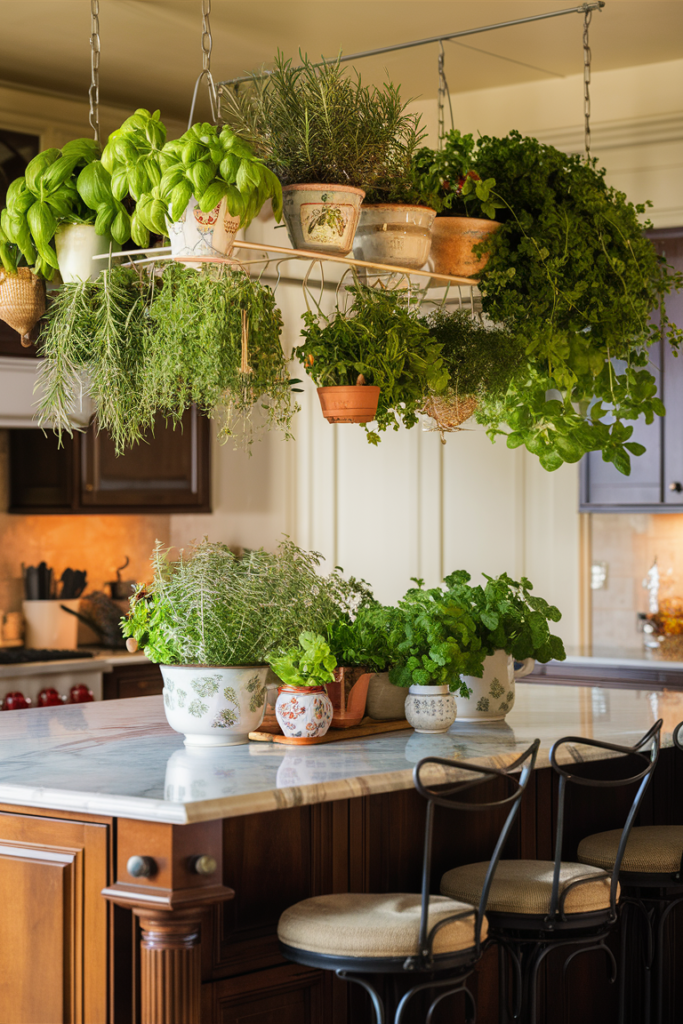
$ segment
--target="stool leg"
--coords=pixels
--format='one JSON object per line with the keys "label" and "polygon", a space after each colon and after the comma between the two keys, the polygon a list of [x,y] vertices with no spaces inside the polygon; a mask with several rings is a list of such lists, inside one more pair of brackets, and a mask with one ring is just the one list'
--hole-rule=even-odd
{"label": "stool leg", "polygon": [[341,979],[358,984],[368,992],[372,1003],[376,1019],[376,1024],[386,1024],[383,1003],[379,995],[373,987],[367,980],[342,969],[338,969],[335,973]]}
{"label": "stool leg", "polygon": [[618,997],[618,1024],[624,1024],[625,1016],[625,995],[626,965],[627,933],[627,914],[629,907],[629,903],[622,903],[621,911],[620,951],[619,984]]}
{"label": "stool leg", "polygon": [[662,1024],[663,1004],[663,970],[664,948],[664,928],[669,914],[683,900],[679,898],[667,903],[659,916],[654,951],[655,979],[655,1024]]}
{"label": "stool leg", "polygon": [[506,950],[502,944],[498,943],[498,984],[499,993],[498,997],[499,1001],[498,1020],[499,1024],[507,1024],[508,1015],[507,1012],[507,963]]}

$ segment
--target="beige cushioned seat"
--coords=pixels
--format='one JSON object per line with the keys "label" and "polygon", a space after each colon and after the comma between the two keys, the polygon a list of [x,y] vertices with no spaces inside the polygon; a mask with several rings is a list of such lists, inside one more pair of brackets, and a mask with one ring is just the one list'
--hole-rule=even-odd
{"label": "beige cushioned seat", "polygon": [[[285,945],[311,952],[329,955],[353,957],[406,957],[418,954],[421,898],[420,894],[350,894],[344,893],[309,898],[287,909],[279,919],[278,937]],[[435,954],[454,952],[474,946],[475,913],[446,926],[436,934],[433,949]],[[473,907],[443,897],[430,896],[429,928],[445,918]],[[482,924],[482,941],[487,935],[486,921]]]}
{"label": "beige cushioned seat", "polygon": [[[629,872],[656,873],[675,873],[680,869],[683,852],[683,826],[646,826],[633,829],[630,834],[620,869]],[[592,835],[582,840],[578,848],[578,859],[584,863],[598,866],[610,871],[615,862],[619,842],[622,834],[621,830],[613,830]]]}
{"label": "beige cushioned seat", "polygon": [[[515,914],[542,915],[548,913],[551,897],[554,865],[552,861],[518,860],[500,860],[493,881],[487,906],[487,912]],[[476,904],[479,900],[489,862],[481,862],[452,869],[443,876],[441,882],[441,893],[454,899]],[[566,913],[583,913],[609,908],[610,879],[597,879],[571,890],[567,896],[564,909]],[[593,873],[597,874],[600,869],[584,864],[562,862],[560,877],[560,895],[566,886],[574,880]]]}

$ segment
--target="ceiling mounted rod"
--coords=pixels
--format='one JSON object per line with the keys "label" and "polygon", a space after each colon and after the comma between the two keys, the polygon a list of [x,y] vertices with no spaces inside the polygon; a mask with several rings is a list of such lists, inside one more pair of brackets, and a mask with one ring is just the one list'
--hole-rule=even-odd
{"label": "ceiling mounted rod", "polygon": [[[412,48],[446,41],[508,27],[544,20],[569,14],[586,14],[595,10],[601,10],[605,5],[606,0],[595,0],[595,2],[588,2],[576,7],[536,15],[443,35],[439,35],[342,56],[329,61],[321,61],[311,66],[320,67],[337,61],[346,62]],[[258,75],[247,75],[219,82],[217,86],[229,86],[251,81],[255,78],[261,78],[268,77],[273,72],[266,70]]]}

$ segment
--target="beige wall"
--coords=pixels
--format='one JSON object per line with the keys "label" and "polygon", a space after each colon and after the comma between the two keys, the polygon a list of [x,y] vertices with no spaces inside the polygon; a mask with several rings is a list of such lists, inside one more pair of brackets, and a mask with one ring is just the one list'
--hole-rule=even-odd
{"label": "beige wall", "polygon": [[[410,576],[421,576],[434,585],[444,573],[463,566],[471,572],[527,574],[539,593],[558,604],[565,614],[559,629],[567,643],[579,643],[581,618],[580,539],[577,467],[566,467],[549,475],[524,451],[509,452],[500,441],[493,446],[478,427],[461,431],[442,447],[438,436],[415,429],[385,436],[378,450],[368,445],[360,428],[326,425],[309,384],[295,425],[296,443],[286,444],[273,434],[254,446],[251,459],[227,446],[214,448],[214,512],[210,515],[177,515],[169,517],[167,539],[179,546],[204,535],[238,545],[273,547],[283,532],[371,582],[381,600],[394,600],[409,584]],[[659,227],[683,222],[683,61],[593,74],[594,152],[608,169],[609,179],[638,201],[651,197],[655,202],[652,218]],[[503,134],[514,127],[575,152],[582,144],[582,79],[578,76],[454,95],[456,125],[466,131]],[[0,124],[18,129],[44,125],[46,144],[88,131],[84,105],[0,89]],[[286,267],[276,295],[285,315],[287,350],[297,341],[299,317],[304,307],[296,268]],[[141,565],[153,535],[165,538],[162,520],[148,530],[128,517],[118,517],[134,527],[122,533],[110,531]],[[250,229],[250,238],[268,237],[283,245],[283,232],[259,220]],[[99,525],[83,518],[83,536],[97,540]],[[437,123],[434,103],[421,105],[431,131]],[[3,540],[9,527],[5,519],[0,521]]]}

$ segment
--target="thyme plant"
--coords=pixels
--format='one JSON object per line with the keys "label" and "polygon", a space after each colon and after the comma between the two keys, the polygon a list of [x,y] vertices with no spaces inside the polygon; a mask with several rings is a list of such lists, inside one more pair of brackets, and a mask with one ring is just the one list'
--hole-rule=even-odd
{"label": "thyme plant", "polygon": [[269,655],[298,647],[300,633],[325,634],[331,621],[349,616],[358,603],[369,599],[366,586],[352,578],[346,581],[338,567],[327,576],[319,574],[321,555],[303,550],[286,537],[273,555],[260,549],[238,556],[224,544],[209,542],[206,538],[186,554],[171,562],[168,551],[158,544],[152,556],[153,580],[146,589],[141,587],[131,599],[129,617],[122,620],[123,635],[134,638],[153,662],[223,666],[265,664]]}

